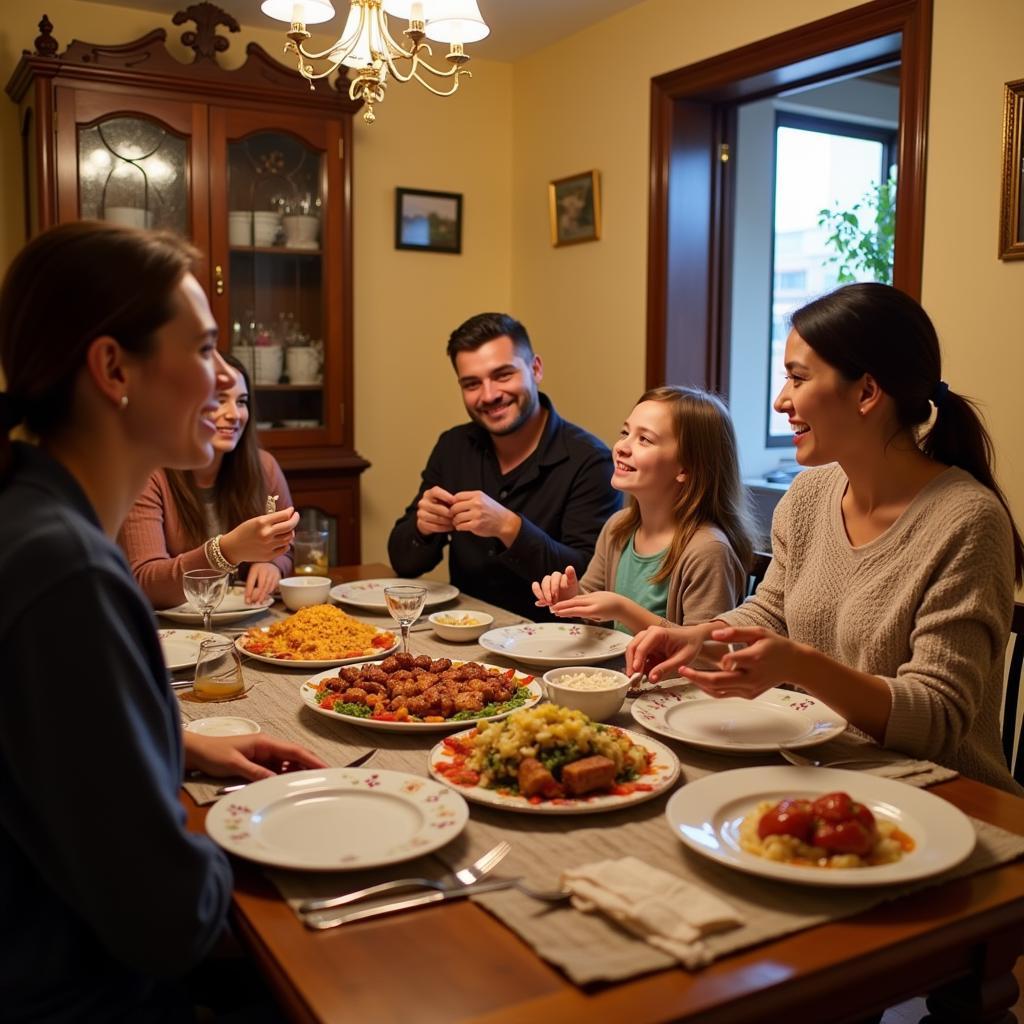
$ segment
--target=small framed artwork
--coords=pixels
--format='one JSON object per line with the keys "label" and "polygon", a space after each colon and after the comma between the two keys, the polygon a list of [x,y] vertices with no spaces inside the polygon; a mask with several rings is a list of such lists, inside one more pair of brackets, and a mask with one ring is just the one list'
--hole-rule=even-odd
{"label": "small framed artwork", "polygon": [[599,175],[596,169],[553,181],[549,185],[549,208],[552,245],[556,247],[600,239],[601,209]]}
{"label": "small framed artwork", "polygon": [[462,210],[462,194],[401,188],[396,188],[395,248],[402,249],[461,254]]}
{"label": "small framed artwork", "polygon": [[1003,169],[1001,199],[1000,234],[999,257],[1004,260],[1024,259],[1024,147],[1021,142],[1024,137],[1024,79],[1006,83],[1004,93],[1003,126]]}

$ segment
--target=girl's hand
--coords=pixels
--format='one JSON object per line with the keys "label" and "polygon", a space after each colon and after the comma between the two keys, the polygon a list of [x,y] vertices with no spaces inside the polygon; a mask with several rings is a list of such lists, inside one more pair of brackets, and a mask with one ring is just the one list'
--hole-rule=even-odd
{"label": "girl's hand", "polygon": [[275,564],[268,562],[251,563],[246,580],[245,593],[245,602],[251,605],[260,604],[271,595],[281,580],[281,571]]}
{"label": "girl's hand", "polygon": [[622,619],[625,599],[613,592],[605,591],[597,591],[561,600],[551,605],[550,610],[555,616],[571,618],[581,618],[599,621]]}
{"label": "girl's hand", "polygon": [[626,673],[645,672],[652,683],[666,678],[671,678],[681,666],[688,665],[702,650],[704,642],[717,627],[713,622],[696,626],[660,627],[650,627],[637,634],[629,644],[626,651]]}
{"label": "girl's hand", "polygon": [[578,582],[575,569],[571,565],[566,568],[565,573],[555,572],[544,577],[541,581],[532,583],[532,590],[537,599],[535,603],[538,607],[548,607],[576,596],[578,592]]}
{"label": "girl's hand", "polygon": [[220,545],[222,554],[231,562],[237,564],[244,562],[268,562],[286,552],[292,543],[299,516],[292,506],[284,509],[249,519],[221,537]]}
{"label": "girl's hand", "polygon": [[764,628],[754,627],[713,629],[711,640],[729,645],[746,644],[741,650],[727,650],[720,655],[720,671],[702,671],[689,668],[681,668],[678,675],[692,682],[710,695],[716,697],[737,697],[752,699],[781,682],[799,682],[808,657],[808,649],[804,646]]}
{"label": "girl's hand", "polygon": [[241,777],[249,781],[255,781],[288,770],[325,768],[325,764],[306,748],[280,740],[262,733],[240,736],[206,736],[186,731],[183,735],[186,769],[198,770],[215,777]]}

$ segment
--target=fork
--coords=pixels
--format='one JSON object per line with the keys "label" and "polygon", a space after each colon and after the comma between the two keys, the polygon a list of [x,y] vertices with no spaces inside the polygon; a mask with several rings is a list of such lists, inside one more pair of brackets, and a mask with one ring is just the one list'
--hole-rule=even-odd
{"label": "fork", "polygon": [[[404,878],[386,882],[335,897],[308,899],[298,906],[298,912],[302,914],[339,907],[390,892],[411,888],[434,889],[441,893],[452,891],[444,882],[425,878]],[[461,886],[468,886],[478,882],[488,873],[507,855],[511,848],[509,842],[501,841],[472,864],[454,872],[454,877]]]}
{"label": "fork", "polygon": [[877,758],[847,758],[830,761],[823,761],[811,758],[787,748],[780,747],[778,751],[783,759],[794,765],[820,768],[855,767],[866,769],[882,767],[896,762],[889,760]]}

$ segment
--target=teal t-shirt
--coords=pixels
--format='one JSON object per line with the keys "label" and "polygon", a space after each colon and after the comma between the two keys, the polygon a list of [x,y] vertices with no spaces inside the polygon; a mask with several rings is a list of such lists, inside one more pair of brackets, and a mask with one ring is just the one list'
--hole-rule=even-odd
{"label": "teal t-shirt", "polygon": [[[649,556],[641,556],[636,553],[634,546],[634,535],[629,538],[618,563],[614,585],[614,592],[630,599],[659,617],[666,615],[669,579],[653,584],[650,579],[659,571],[667,549]],[[616,621],[613,626],[622,632],[633,633],[623,623]]]}

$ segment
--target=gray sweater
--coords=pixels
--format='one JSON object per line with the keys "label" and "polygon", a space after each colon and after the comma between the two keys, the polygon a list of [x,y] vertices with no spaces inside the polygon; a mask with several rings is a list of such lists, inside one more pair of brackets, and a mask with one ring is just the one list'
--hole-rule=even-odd
{"label": "gray sweater", "polygon": [[893,701],[884,746],[944,764],[970,777],[1012,792],[1020,792],[1009,774],[1000,746],[999,725],[1003,668],[1014,596],[1012,535],[1007,514],[992,492],[962,470],[950,467],[921,490],[896,522],[877,539],[855,548],[847,537],[840,507],[848,479],[836,464],[801,473],[776,509],[772,529],[772,561],[754,599],[719,617],[732,625],[763,626],[811,646],[844,665],[881,677],[889,686]]}

